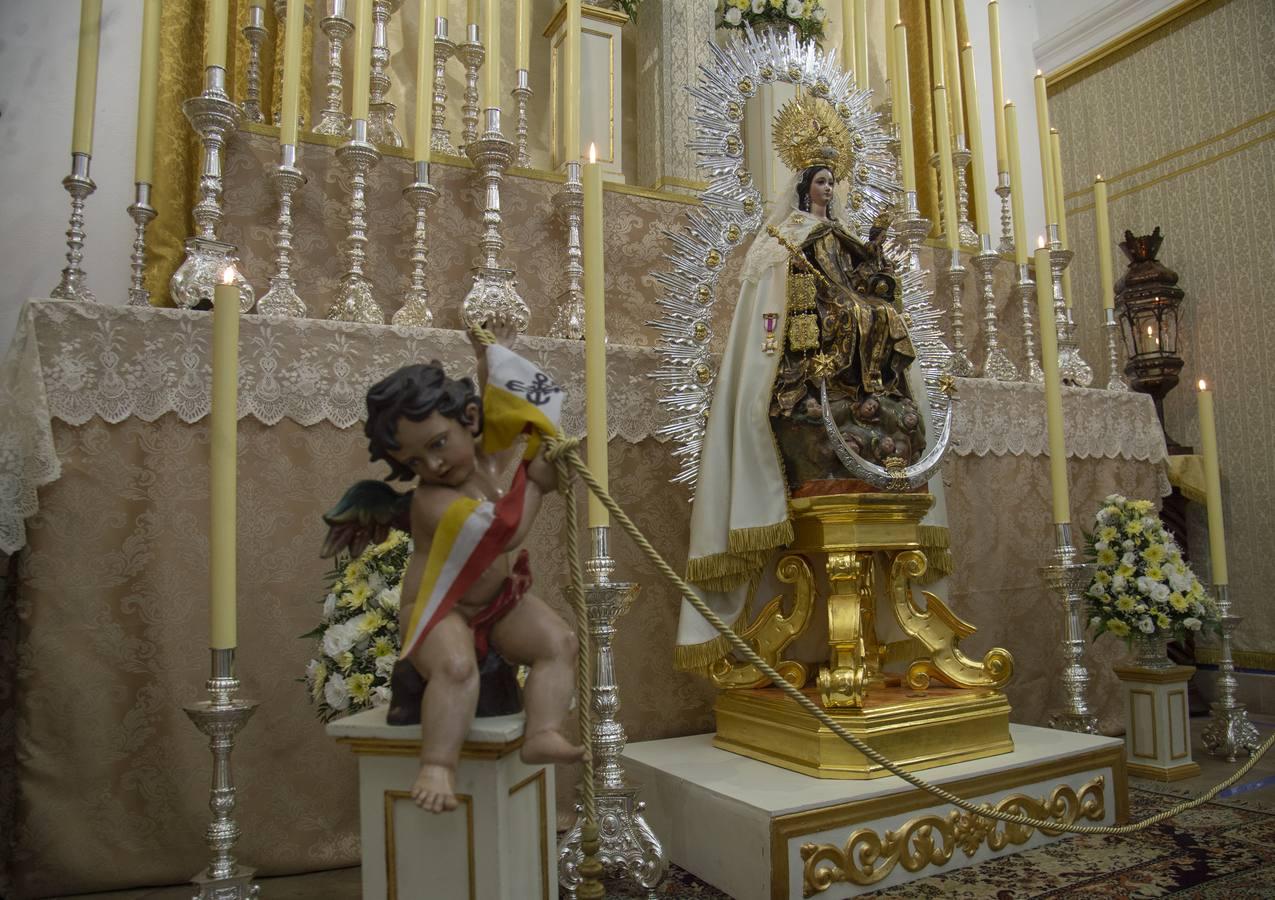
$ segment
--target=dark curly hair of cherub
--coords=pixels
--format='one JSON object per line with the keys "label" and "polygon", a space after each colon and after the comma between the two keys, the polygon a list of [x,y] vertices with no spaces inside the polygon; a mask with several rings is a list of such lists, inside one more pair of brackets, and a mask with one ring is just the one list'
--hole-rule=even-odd
{"label": "dark curly hair of cherub", "polygon": [[401,368],[371,387],[366,398],[368,415],[364,428],[372,461],[385,460],[392,470],[387,480],[411,480],[415,473],[390,457],[389,452],[400,448],[397,438],[398,420],[402,418],[420,422],[436,412],[467,425],[474,424],[465,418],[465,410],[472,403],[478,405],[478,433],[482,426],[481,400],[473,383],[469,378],[455,379],[448,377],[439,361],[434,360],[427,364],[412,365]]}

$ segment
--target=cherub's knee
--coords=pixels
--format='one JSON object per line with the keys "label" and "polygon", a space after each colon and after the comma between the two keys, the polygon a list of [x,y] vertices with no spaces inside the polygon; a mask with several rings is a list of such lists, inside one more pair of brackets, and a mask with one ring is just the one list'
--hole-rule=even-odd
{"label": "cherub's knee", "polygon": [[476,662],[472,654],[451,654],[437,662],[431,671],[432,676],[457,685],[463,685],[478,680],[478,671]]}
{"label": "cherub's knee", "polygon": [[550,650],[553,657],[561,659],[574,659],[578,653],[578,642],[575,632],[564,624],[553,637]]}

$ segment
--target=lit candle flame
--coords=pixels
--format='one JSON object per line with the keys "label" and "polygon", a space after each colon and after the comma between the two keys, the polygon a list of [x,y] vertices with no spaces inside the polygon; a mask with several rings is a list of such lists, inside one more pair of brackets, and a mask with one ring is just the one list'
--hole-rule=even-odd
{"label": "lit candle flame", "polygon": [[1207,382],[1203,379],[1199,379],[1198,384],[1198,388],[1200,391],[1204,391],[1208,390]]}
{"label": "lit candle flame", "polygon": [[234,283],[235,270],[233,266],[228,266],[222,271],[221,283],[228,285]]}
{"label": "lit candle flame", "polygon": [[1038,236],[1038,249],[1043,249],[1045,246],[1045,238],[1042,236]]}
{"label": "lit candle flame", "polygon": [[589,164],[595,164],[597,160],[596,147],[595,143],[591,141],[589,148]]}

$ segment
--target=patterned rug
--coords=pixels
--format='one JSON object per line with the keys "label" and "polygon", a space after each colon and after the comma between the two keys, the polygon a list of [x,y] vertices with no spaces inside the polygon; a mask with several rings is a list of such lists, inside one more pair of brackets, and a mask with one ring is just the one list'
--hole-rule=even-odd
{"label": "patterned rug", "polygon": [[[1122,837],[1074,836],[1046,846],[941,875],[910,882],[904,886],[861,895],[876,900],[929,900],[1017,900],[1080,897],[1090,900],[1173,897],[1195,900],[1264,900],[1275,896],[1275,815],[1234,804],[1211,803],[1140,833]],[[656,896],[681,900],[733,900],[674,865]],[[1134,821],[1175,805],[1179,798],[1143,790],[1130,789],[1130,814]],[[646,893],[619,882],[607,882],[607,898],[646,898]]]}

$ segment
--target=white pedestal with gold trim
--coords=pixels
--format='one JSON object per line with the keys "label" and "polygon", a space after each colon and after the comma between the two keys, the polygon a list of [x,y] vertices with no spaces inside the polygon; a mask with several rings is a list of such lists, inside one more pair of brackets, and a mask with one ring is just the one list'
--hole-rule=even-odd
{"label": "white pedestal with gold trim", "polygon": [[581,51],[580,146],[577,157],[575,150],[564,146],[564,74],[566,19],[566,7],[564,2],[543,33],[550,41],[551,84],[550,93],[552,162],[555,170],[560,170],[572,159],[586,160],[589,143],[597,145],[597,163],[602,164],[603,178],[624,183],[623,164],[623,117],[622,108],[623,86],[621,44],[621,28],[629,20],[623,12],[585,4],[581,8]]}
{"label": "white pedestal with gold trim", "polygon": [[[783,900],[813,896],[825,900],[855,896],[1049,843],[1062,837],[1004,825],[963,815],[950,819],[953,808],[893,777],[859,781],[834,781],[809,777],[714,748],[711,734],[628,745],[623,760],[630,780],[641,786],[649,824],[664,844],[670,860],[738,900]],[[1112,824],[1128,817],[1122,740],[1011,724],[1014,752],[928,770],[923,776],[968,800],[990,803],[1000,809],[1045,818],[1081,824]],[[927,836],[935,848],[933,855],[914,851]]]}
{"label": "white pedestal with gold trim", "polygon": [[418,771],[419,726],[387,726],[384,706],[328,724],[327,733],[348,746],[359,756],[363,900],[413,900],[422,896],[477,900],[554,900],[558,895],[555,859],[554,774],[552,767],[530,766],[518,759],[525,724],[523,715],[476,719],[467,737],[457,775],[458,809],[441,815],[422,811],[412,802],[409,791]]}
{"label": "white pedestal with gold trim", "polygon": [[1173,666],[1161,669],[1151,669],[1134,666],[1115,666],[1113,670],[1122,683],[1126,718],[1126,765],[1130,775],[1164,781],[1174,781],[1192,777],[1199,773],[1200,767],[1192,759],[1189,719],[1188,682],[1196,669],[1191,666]]}

